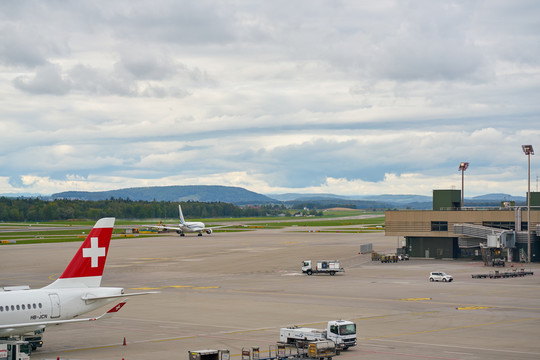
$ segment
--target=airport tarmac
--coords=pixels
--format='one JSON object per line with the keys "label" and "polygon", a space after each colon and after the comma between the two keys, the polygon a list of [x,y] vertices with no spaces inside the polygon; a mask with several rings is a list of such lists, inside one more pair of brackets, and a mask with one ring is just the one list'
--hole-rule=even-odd
{"label": "airport tarmac", "polygon": [[[374,251],[391,252],[397,247],[397,237],[385,237],[383,233],[329,233],[287,230],[262,230],[213,234],[200,237],[190,234],[184,237],[174,235],[151,238],[127,238],[114,240],[111,244],[102,286],[124,286],[127,292],[158,290],[158,294],[130,298],[127,305],[113,318],[96,322],[48,327],[45,333],[43,347],[32,354],[32,359],[188,359],[188,350],[211,349],[230,349],[231,359],[241,359],[242,348],[260,347],[262,358],[279,337],[279,328],[294,325],[323,328],[327,321],[337,319],[354,320],[357,325],[358,345],[342,353],[338,359],[540,359],[540,265],[527,266],[535,275],[505,279],[472,279],[471,274],[494,271],[480,262],[420,259],[386,264],[371,261],[371,254],[359,254],[360,244],[373,243]],[[76,243],[65,243],[0,246],[1,285],[29,285],[34,288],[46,285],[59,276],[80,245]],[[340,259],[346,271],[343,275],[301,275],[300,268],[303,259]],[[429,283],[429,271],[444,271],[454,276],[453,283]]]}

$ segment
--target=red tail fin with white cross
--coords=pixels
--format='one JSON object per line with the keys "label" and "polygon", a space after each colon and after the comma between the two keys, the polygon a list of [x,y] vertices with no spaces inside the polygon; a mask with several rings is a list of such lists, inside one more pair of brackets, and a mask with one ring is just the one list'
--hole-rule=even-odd
{"label": "red tail fin with white cross", "polygon": [[110,242],[114,226],[115,218],[103,218],[98,220],[89,234],[59,279],[44,288],[62,288],[85,287],[98,287],[100,286]]}

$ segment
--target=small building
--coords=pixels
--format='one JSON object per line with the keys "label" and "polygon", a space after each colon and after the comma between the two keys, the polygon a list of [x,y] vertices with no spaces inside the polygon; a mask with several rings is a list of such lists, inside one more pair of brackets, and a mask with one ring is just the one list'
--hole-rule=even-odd
{"label": "small building", "polygon": [[[466,208],[461,205],[461,190],[433,190],[433,210],[404,210],[386,211],[386,218],[385,235],[390,236],[401,236],[405,238],[406,246],[405,250],[411,257],[434,258],[463,258],[480,259],[485,249],[490,248],[493,253],[502,254],[510,260],[517,261],[527,258],[528,239],[527,206],[510,206],[506,205],[494,208]],[[531,193],[531,212],[530,216],[531,244],[531,261],[540,262],[540,193]]]}

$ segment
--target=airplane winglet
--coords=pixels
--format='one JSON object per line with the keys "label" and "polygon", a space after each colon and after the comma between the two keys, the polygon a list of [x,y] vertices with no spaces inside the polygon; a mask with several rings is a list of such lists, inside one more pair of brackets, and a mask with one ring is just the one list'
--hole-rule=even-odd
{"label": "airplane winglet", "polygon": [[127,299],[123,299],[120,303],[117,304],[105,313],[96,318],[92,318],[91,321],[93,321],[111,317],[115,314],[127,303]]}
{"label": "airplane winglet", "polygon": [[123,301],[119,303],[108,311],[107,310],[107,314],[110,313],[115,313],[119,311],[127,302],[127,299],[124,299]]}

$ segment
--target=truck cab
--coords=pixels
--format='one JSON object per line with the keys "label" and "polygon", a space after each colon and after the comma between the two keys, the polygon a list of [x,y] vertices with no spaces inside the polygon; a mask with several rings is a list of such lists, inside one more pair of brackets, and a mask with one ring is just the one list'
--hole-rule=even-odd
{"label": "truck cab", "polygon": [[343,320],[335,320],[328,322],[327,328],[327,339],[334,341],[337,347],[345,350],[350,347],[356,346],[357,342],[356,333],[356,325],[354,322]]}

